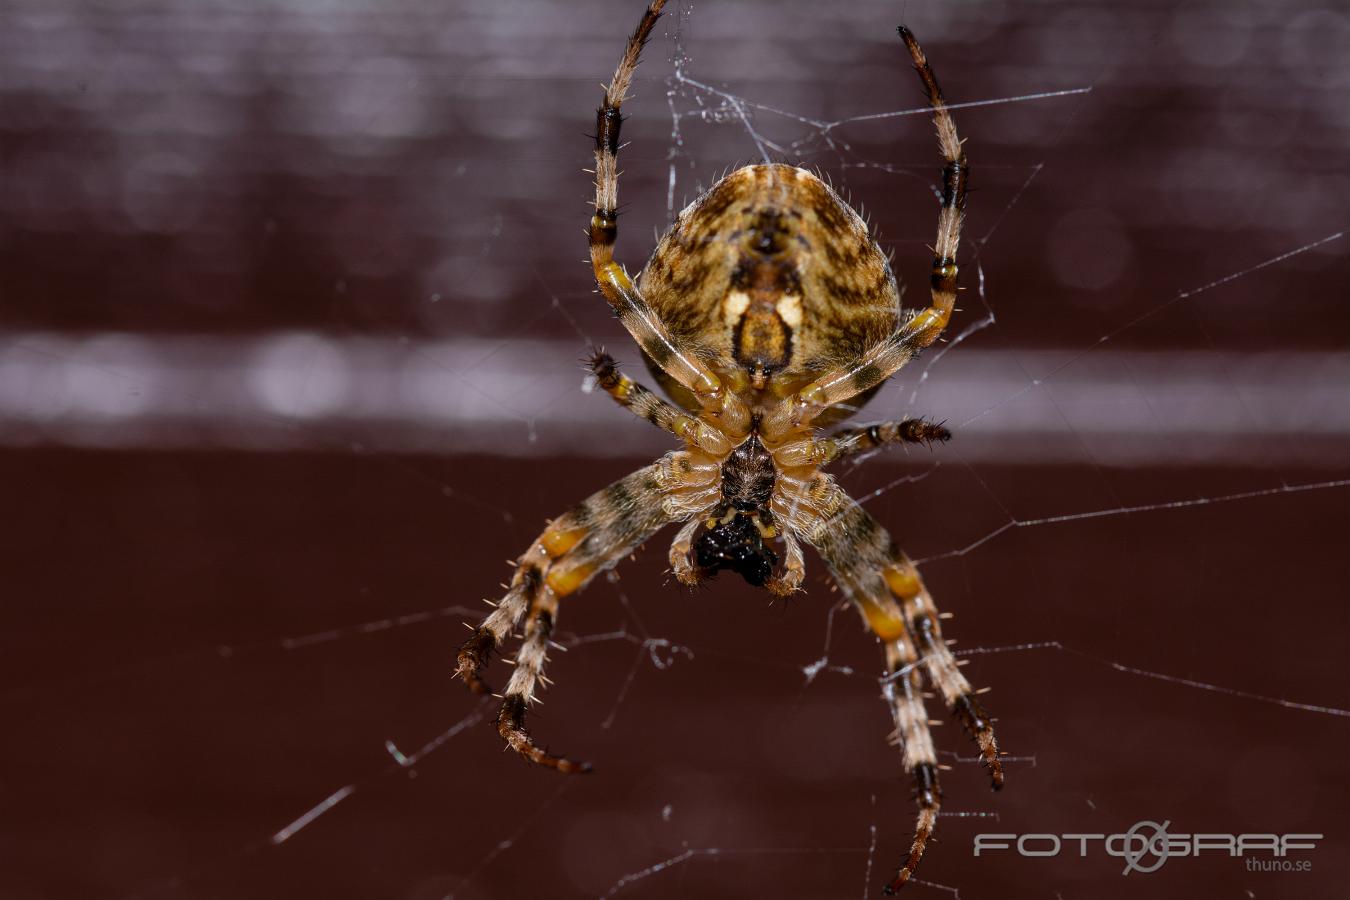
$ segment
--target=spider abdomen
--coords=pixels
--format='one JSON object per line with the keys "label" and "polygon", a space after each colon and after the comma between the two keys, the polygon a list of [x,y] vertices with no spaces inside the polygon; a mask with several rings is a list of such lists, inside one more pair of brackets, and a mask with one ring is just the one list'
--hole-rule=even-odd
{"label": "spider abdomen", "polygon": [[[845,360],[855,358],[893,333],[900,320],[899,290],[886,258],[859,215],[816,175],[791,165],[749,165],[726,176],[684,210],[660,242],[639,278],[639,290],[678,344],[704,360],[732,385],[767,400],[780,398]],[[671,396],[687,408],[697,408],[691,396],[652,365],[653,372]]]}

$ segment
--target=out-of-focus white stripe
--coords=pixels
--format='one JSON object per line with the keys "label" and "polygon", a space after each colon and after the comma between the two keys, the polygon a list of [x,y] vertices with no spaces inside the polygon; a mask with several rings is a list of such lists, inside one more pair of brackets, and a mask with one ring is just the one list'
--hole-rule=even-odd
{"label": "out-of-focus white stripe", "polygon": [[[587,388],[579,360],[587,349],[575,341],[339,337],[293,332],[250,337],[27,333],[0,334],[0,446],[53,445],[104,448],[352,451],[610,456],[660,453],[674,442]],[[1350,354],[1126,353],[1097,348],[1078,357],[1059,350],[982,351],[966,344],[950,354],[917,362],[871,403],[860,421],[923,415],[953,425],[960,458],[989,462],[1154,465],[1337,464],[1350,458]],[[630,351],[628,371],[649,381]]]}

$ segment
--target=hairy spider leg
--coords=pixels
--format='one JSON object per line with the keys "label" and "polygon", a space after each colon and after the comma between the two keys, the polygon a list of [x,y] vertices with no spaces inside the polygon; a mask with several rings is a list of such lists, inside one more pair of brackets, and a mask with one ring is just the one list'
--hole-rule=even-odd
{"label": "hairy spider leg", "polygon": [[[897,673],[896,661],[906,668],[902,676],[905,703],[911,699],[913,669],[921,664],[930,683],[938,688],[950,713],[957,719],[979,748],[980,755],[990,774],[993,790],[1000,790],[1005,782],[997,741],[991,721],[941,635],[938,611],[912,562],[902,553],[895,552],[896,560],[883,569],[883,579],[897,603],[879,604],[863,612],[875,632],[900,632],[895,641],[887,645],[888,668]],[[920,812],[909,857],[883,891],[893,895],[913,876],[935,827],[941,796],[936,769],[926,764],[913,769]],[[907,736],[904,726],[912,717],[908,715],[902,723],[900,698],[890,685],[888,696],[893,699],[898,735]],[[931,749],[931,741],[925,733],[922,743]],[[906,765],[911,762],[907,748]]]}
{"label": "hairy spider leg", "polygon": [[923,857],[928,842],[935,829],[942,796],[939,781],[937,760],[920,683],[918,653],[908,635],[903,633],[898,637],[885,643],[886,675],[883,679],[883,696],[889,704],[895,725],[892,740],[902,747],[905,768],[914,779],[916,803],[919,811],[909,853],[905,863],[884,890],[888,895],[909,879]]}
{"label": "hairy spider leg", "polygon": [[906,419],[901,421],[879,422],[840,429],[826,438],[813,441],[808,450],[810,464],[823,465],[898,443],[908,443],[930,445],[933,441],[944,442],[951,438],[951,432],[941,424],[934,424],[922,419]]}
{"label": "hairy spider leg", "polygon": [[905,766],[915,781],[919,813],[909,859],[886,888],[891,893],[908,880],[917,866],[935,826],[941,794],[928,721],[918,689],[918,666],[942,695],[950,712],[959,720],[977,744],[996,790],[1003,785],[1003,774],[993,727],[943,639],[938,622],[939,614],[913,563],[898,548],[887,531],[827,475],[819,472],[811,478],[790,483],[781,508],[795,529],[818,550],[844,595],[853,602],[870,630],[885,644],[887,664],[884,692],[896,723],[896,735],[903,744]]}
{"label": "hairy spider leg", "polygon": [[457,672],[474,691],[489,692],[480,676],[494,650],[499,649],[524,618],[524,639],[497,718],[498,731],[510,747],[530,761],[568,773],[589,771],[589,765],[550,754],[536,745],[524,725],[525,713],[543,679],[549,637],[555,624],[559,599],[579,591],[598,574],[614,566],[651,535],[670,522],[682,521],[716,503],[718,467],[697,462],[686,452],[674,452],[595,493],[552,522],[519,559],[508,592],[462,646],[458,655]]}
{"label": "hairy spider leg", "polygon": [[942,637],[939,612],[915,565],[904,553],[896,551],[893,562],[884,569],[884,578],[893,595],[900,601],[906,627],[922,654],[921,659],[930,681],[942,694],[948,710],[961,724],[968,735],[977,745],[983,762],[989,771],[993,790],[999,790],[1003,786],[1004,778],[997,741],[991,720],[978,700],[975,691],[961,672],[947,642]]}
{"label": "hairy spider leg", "polygon": [[950,321],[958,288],[958,268],[956,259],[964,216],[969,168],[963,146],[936,78],[917,41],[903,25],[898,29],[931,104],[943,164],[941,198],[930,283],[931,305],[917,312],[888,339],[879,343],[858,360],[819,377],[786,400],[768,424],[777,432],[790,426],[808,423],[830,406],[838,404],[881,384],[924,348],[936,341]]}
{"label": "hairy spider leg", "polygon": [[681,439],[692,449],[697,449],[720,459],[728,455],[734,449],[731,441],[718,429],[663,400],[652,391],[623,374],[612,357],[602,350],[595,352],[589,361],[589,368],[599,385],[619,404],[634,414]]}
{"label": "hairy spider leg", "polygon": [[914,35],[905,26],[899,26],[898,32],[910,55],[934,112],[933,119],[944,164],[942,175],[942,192],[930,282],[931,304],[904,327],[907,338],[916,347],[926,347],[932,344],[946,327],[954,307],[958,285],[958,269],[956,259],[964,216],[969,169],[963,146],[935,75]]}
{"label": "hairy spider leg", "polygon": [[615,260],[613,250],[617,237],[617,218],[618,157],[622,120],[621,109],[636,70],[641,52],[661,14],[665,0],[652,0],[628,41],[624,53],[597,112],[595,142],[595,165],[596,203],[588,234],[594,274],[600,289],[624,326],[647,355],[680,384],[692,391],[706,409],[718,409],[728,397],[720,378],[677,341],[644,300],[622,265]]}

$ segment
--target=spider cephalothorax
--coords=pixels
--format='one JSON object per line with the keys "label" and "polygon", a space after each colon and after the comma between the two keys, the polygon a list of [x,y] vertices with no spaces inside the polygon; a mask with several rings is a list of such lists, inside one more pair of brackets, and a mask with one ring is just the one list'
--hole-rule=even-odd
{"label": "spider cephalothorax", "polygon": [[598,351],[589,364],[597,384],[622,405],[683,441],[684,447],[606,487],[554,520],[519,559],[508,593],[461,648],[457,672],[477,691],[489,656],[524,622],[524,636],[496,723],[510,747],[532,761],[566,772],[588,771],[590,766],[550,754],[537,746],[524,727],[525,712],[539,688],[559,601],[617,563],[663,526],[680,523],[669,554],[676,579],[692,586],[725,569],[781,597],[801,589],[805,571],[802,543],[812,545],[885,650],[886,670],[881,682],[919,803],[918,827],[906,862],[886,889],[893,892],[912,875],[935,825],[941,793],[920,678],[925,677],[976,743],[996,789],[1004,778],[992,726],[942,637],[937,609],[915,566],[878,522],[846,494],[822,468],[841,458],[897,442],[925,443],[949,437],[943,426],[909,419],[819,433],[857,409],[897,370],[941,335],[952,313],[957,291],[957,253],[969,174],[965,154],[935,78],[911,33],[899,31],[931,103],[944,164],[928,307],[906,313],[888,260],[858,214],[812,172],[781,164],[751,165],[727,175],[680,214],[635,282],[615,260],[620,106],[665,0],[652,0],[629,43],[596,117],[596,204],[589,231],[592,266],[600,289],[674,405],[623,375],[611,357]]}

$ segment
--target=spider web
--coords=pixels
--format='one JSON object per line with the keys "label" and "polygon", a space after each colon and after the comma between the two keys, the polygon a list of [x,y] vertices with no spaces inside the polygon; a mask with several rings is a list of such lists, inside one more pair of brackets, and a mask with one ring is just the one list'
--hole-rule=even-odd
{"label": "spider web", "polygon": [[[1182,267],[1168,245],[1132,244],[1125,253],[1150,277],[1124,274],[1094,290],[1071,280],[1049,296],[1019,288],[1028,222],[1038,222],[1122,75],[1118,54],[1060,72],[1046,64],[980,82],[979,65],[998,44],[951,45],[1027,26],[1004,6],[935,8],[913,4],[904,10],[953,98],[977,168],[964,261],[968,291],[952,338],[901,374],[862,417],[946,416],[958,438],[939,450],[883,453],[846,468],[842,481],[922,562],[976,686],[994,686],[1010,786],[996,798],[984,793],[978,760],[955,727],[935,728],[948,801],[915,894],[1107,896],[1137,889],[1110,859],[970,860],[973,833],[1125,831],[1137,820],[1170,818],[1195,831],[1324,831],[1336,842],[1333,811],[1305,798],[1344,785],[1320,758],[1344,736],[1350,701],[1331,679],[1346,618],[1333,607],[1347,571],[1331,537],[1346,521],[1344,350],[1278,332],[1269,343],[1266,322],[1234,296],[1287,305],[1282,278],[1344,272],[1343,222],[1309,213],[1231,251],[1221,240],[1189,247]],[[96,683],[245,681],[312,668],[331,680],[309,703],[359,702],[348,747],[324,749],[348,723],[295,697],[296,735],[255,735],[311,757],[277,761],[275,797],[295,798],[294,811],[242,841],[168,848],[141,878],[138,896],[307,895],[357,847],[409,874],[383,877],[410,897],[540,896],[875,896],[907,842],[913,811],[878,692],[876,651],[825,584],[815,559],[807,597],[771,611],[732,584],[687,597],[662,584],[662,540],[566,607],[536,733],[599,763],[592,780],[558,780],[495,756],[492,704],[467,696],[445,676],[452,629],[483,614],[465,599],[495,591],[486,570],[529,540],[539,521],[611,478],[662,443],[595,397],[549,368],[620,336],[595,302],[541,250],[523,258],[533,311],[513,338],[406,326],[388,335],[282,335],[257,342],[251,376],[261,408],[201,387],[188,395],[215,418],[245,423],[261,449],[319,448],[397,475],[398,500],[446,509],[441,540],[465,544],[427,596],[453,595],[453,602],[348,620],[307,602],[293,610],[299,626],[219,627],[226,639],[22,682],[8,702],[61,704]],[[826,39],[913,96],[903,64],[873,24],[896,18],[894,9],[858,7],[846,35],[813,36],[771,22],[748,43],[746,13],[682,4],[661,25],[629,108],[621,254],[634,268],[645,236],[717,178],[728,161],[789,161],[817,168],[852,198],[886,198],[873,215],[916,304],[935,215],[936,153],[923,107],[819,88],[784,55]],[[123,345],[45,333],[25,336],[9,350],[85,374],[92,396],[129,405],[150,382],[124,364]],[[419,313],[432,318],[469,276],[492,288],[515,263],[522,234],[498,211],[444,270]],[[1190,873],[1261,896],[1306,895],[1339,880],[1330,841],[1314,858],[1316,877],[1247,874],[1236,861],[1180,860],[1155,877],[1165,894]],[[331,376],[370,386],[388,350],[409,360],[401,374],[425,393],[451,389],[456,399],[362,419],[341,414],[360,402]],[[1065,30],[1094,47],[1124,21],[1094,7],[1076,7]],[[1046,342],[1067,294],[1108,290],[1134,298],[1124,306],[1071,310]],[[1121,229],[1082,216],[1057,230],[1063,245],[1085,231],[1111,251]],[[236,347],[195,336],[161,351],[211,363]],[[436,836],[418,854],[393,848],[381,829]],[[402,580],[375,587],[376,601],[351,608],[401,609]],[[491,446],[523,458],[506,477],[475,455]],[[493,481],[540,478],[542,459],[566,474],[555,487]],[[609,66],[617,28],[596,24],[598,56]],[[445,411],[453,427],[414,427],[427,408]],[[330,754],[351,773],[316,789]],[[10,390],[32,404],[47,384],[38,378]],[[403,679],[373,674],[417,653]],[[1195,22],[1170,10],[1160,19],[1186,35]],[[1291,18],[1294,37],[1308,30],[1310,10]],[[786,16],[798,23],[822,12],[806,5]],[[358,123],[367,130],[395,129],[379,116]],[[410,694],[410,712],[385,713]],[[413,455],[450,450],[449,462]]]}

